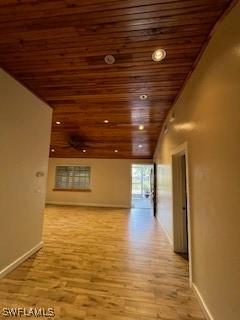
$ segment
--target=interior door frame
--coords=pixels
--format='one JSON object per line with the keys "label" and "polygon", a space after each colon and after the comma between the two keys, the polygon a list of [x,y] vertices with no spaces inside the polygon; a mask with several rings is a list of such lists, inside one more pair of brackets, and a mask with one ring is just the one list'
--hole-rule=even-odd
{"label": "interior door frame", "polygon": [[172,179],[172,204],[173,222],[172,226],[173,230],[173,246],[174,252],[176,247],[180,243],[177,243],[178,239],[176,232],[178,225],[176,225],[177,221],[176,216],[178,214],[183,214],[177,208],[179,208],[179,200],[182,194],[181,185],[182,187],[180,178],[181,174],[180,170],[181,170],[179,163],[181,160],[181,156],[185,155],[186,167],[186,181],[187,203],[187,217],[188,225],[187,223],[188,242],[188,246],[189,268],[189,280],[190,288],[192,285],[192,249],[191,226],[191,210],[190,203],[189,170],[189,161],[188,146],[187,142],[180,145],[171,152],[171,157]]}

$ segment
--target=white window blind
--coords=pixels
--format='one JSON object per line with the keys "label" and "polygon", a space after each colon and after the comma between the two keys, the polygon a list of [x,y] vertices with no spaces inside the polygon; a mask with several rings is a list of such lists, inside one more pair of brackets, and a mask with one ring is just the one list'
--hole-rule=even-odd
{"label": "white window blind", "polygon": [[90,167],[88,166],[57,166],[56,169],[56,173],[55,188],[58,189],[81,189],[83,190],[90,189]]}

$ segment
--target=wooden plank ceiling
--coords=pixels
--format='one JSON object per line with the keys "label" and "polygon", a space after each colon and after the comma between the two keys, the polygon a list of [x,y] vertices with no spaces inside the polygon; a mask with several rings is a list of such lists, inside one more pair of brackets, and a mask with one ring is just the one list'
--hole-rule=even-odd
{"label": "wooden plank ceiling", "polygon": [[[229,4],[230,0],[71,0],[0,0],[0,66],[49,104],[54,109],[52,131],[50,156],[56,157],[151,158],[164,120],[168,111],[181,88],[209,34],[213,26]],[[154,50],[164,48],[168,56],[161,62],[154,62],[151,57]],[[115,63],[111,65],[104,63],[104,57],[109,54],[115,56]],[[144,93],[149,97],[143,101],[138,98]],[[144,130],[139,130],[139,125],[144,125]],[[110,123],[103,123],[106,119]],[[58,120],[61,124],[57,125]]]}

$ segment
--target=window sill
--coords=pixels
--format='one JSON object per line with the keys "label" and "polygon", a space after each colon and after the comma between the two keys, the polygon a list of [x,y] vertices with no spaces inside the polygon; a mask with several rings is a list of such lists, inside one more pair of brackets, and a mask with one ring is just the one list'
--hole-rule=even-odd
{"label": "window sill", "polygon": [[58,189],[54,188],[53,191],[61,191],[76,192],[91,192],[91,189]]}

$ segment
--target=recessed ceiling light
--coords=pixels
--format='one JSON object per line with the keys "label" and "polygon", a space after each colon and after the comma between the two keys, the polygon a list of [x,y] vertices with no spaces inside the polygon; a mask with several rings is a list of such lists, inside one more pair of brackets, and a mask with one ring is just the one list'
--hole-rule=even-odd
{"label": "recessed ceiling light", "polygon": [[105,63],[110,65],[115,63],[115,57],[112,55],[106,55],[104,59]]}
{"label": "recessed ceiling light", "polygon": [[159,62],[165,58],[166,56],[166,51],[163,49],[158,49],[154,51],[152,55],[152,57],[153,61],[158,62]]}
{"label": "recessed ceiling light", "polygon": [[142,100],[145,100],[149,97],[145,94],[141,95],[138,97]]}
{"label": "recessed ceiling light", "polygon": [[51,152],[55,152],[55,149],[51,149]]}
{"label": "recessed ceiling light", "polygon": [[60,121],[56,121],[56,124],[59,125],[62,123]]}
{"label": "recessed ceiling light", "polygon": [[113,151],[116,153],[119,151],[116,149]]}
{"label": "recessed ceiling light", "polygon": [[109,120],[105,119],[104,122],[104,123],[108,124],[106,123],[109,123]]}
{"label": "recessed ceiling light", "polygon": [[86,149],[81,150],[85,153],[86,151]]}
{"label": "recessed ceiling light", "polygon": [[139,130],[144,130],[144,125],[139,125]]}
{"label": "recessed ceiling light", "polygon": [[141,148],[143,147],[142,144],[139,144],[138,147]]}

